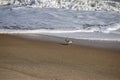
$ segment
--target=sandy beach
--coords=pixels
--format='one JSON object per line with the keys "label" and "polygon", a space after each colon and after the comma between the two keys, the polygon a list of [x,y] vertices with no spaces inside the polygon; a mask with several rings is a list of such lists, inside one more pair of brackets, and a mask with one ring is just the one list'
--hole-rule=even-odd
{"label": "sandy beach", "polygon": [[94,48],[85,46],[75,45],[63,45],[59,43],[50,42],[37,40],[31,40],[18,37],[9,35],[2,35],[1,33],[0,38],[0,80],[120,80],[120,50],[98,48]]}

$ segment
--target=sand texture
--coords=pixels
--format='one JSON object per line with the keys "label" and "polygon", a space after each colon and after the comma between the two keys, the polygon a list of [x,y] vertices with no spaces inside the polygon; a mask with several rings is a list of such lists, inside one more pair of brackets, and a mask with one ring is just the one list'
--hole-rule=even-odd
{"label": "sand texture", "polygon": [[120,51],[118,50],[114,50],[95,48],[87,47],[83,46],[71,45],[64,45],[57,43],[43,41],[39,41],[31,40],[20,38],[14,36],[6,35],[0,35],[0,80],[120,80]]}

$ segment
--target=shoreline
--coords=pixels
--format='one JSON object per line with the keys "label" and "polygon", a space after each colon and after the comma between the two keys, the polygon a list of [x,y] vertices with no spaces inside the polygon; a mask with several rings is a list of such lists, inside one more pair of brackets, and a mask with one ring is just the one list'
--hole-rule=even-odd
{"label": "shoreline", "polygon": [[49,35],[43,34],[11,34],[14,36],[23,38],[33,40],[39,40],[43,41],[52,42],[63,44],[65,43],[65,39],[67,39],[72,41],[72,44],[69,45],[71,45],[86,46],[95,48],[112,49],[119,50],[120,48],[120,41],[116,41],[102,40],[97,40],[83,39],[78,39],[66,37],[62,37]]}

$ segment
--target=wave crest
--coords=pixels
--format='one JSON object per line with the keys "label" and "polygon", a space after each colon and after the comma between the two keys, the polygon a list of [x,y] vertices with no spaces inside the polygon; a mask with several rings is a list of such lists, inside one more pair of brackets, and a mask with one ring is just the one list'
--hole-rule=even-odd
{"label": "wave crest", "polygon": [[120,2],[115,1],[111,0],[1,0],[0,3],[1,5],[5,5],[5,4],[9,5],[13,4],[11,5],[21,5],[26,6],[37,7],[41,7],[41,8],[45,7],[49,8],[47,7],[52,8],[62,8],[76,10],[93,10],[91,11],[100,10],[115,11],[116,11],[120,12]]}

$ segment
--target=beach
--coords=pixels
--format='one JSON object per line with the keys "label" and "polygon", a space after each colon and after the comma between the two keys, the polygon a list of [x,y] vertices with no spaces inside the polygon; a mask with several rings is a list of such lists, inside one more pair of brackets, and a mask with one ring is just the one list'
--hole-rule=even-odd
{"label": "beach", "polygon": [[92,47],[80,45],[64,45],[60,43],[52,42],[47,41],[49,40],[32,40],[15,36],[11,35],[0,34],[0,80],[120,80],[120,50],[118,49],[109,49]]}

